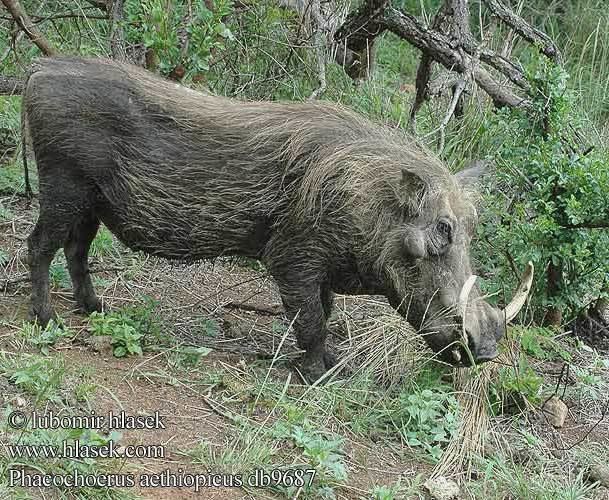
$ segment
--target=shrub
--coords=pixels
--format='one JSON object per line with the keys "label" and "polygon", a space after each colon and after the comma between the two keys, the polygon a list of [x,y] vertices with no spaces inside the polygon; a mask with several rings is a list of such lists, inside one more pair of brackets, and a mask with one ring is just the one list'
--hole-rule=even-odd
{"label": "shrub", "polygon": [[513,280],[513,273],[530,259],[535,263],[537,271],[532,302],[539,320],[545,315],[548,324],[560,325],[563,313],[572,318],[594,299],[607,293],[603,289],[609,274],[609,192],[606,187],[609,183],[608,157],[605,151],[584,147],[579,139],[577,128],[580,123],[573,112],[573,98],[566,86],[568,76],[564,70],[540,58],[534,65],[528,79],[536,94],[531,110],[504,110],[496,114],[493,127],[496,144],[495,162],[497,173],[497,184],[487,191],[480,233],[482,243],[479,255],[485,267],[494,273],[494,291],[500,291],[503,284]]}

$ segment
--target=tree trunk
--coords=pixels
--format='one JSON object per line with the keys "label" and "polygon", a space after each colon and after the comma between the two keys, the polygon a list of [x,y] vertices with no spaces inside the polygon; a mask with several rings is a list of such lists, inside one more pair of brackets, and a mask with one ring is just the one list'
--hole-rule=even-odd
{"label": "tree trunk", "polygon": [[[555,266],[551,260],[547,270],[547,295],[549,299],[558,296],[560,290],[561,276],[562,274],[560,266]],[[562,323],[562,310],[555,306],[550,306],[547,311],[545,318],[545,325],[553,327],[560,327]]]}

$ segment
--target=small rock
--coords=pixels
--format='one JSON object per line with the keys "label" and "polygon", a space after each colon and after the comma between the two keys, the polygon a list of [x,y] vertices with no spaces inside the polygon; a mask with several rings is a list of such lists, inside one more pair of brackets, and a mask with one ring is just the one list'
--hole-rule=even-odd
{"label": "small rock", "polygon": [[90,336],[87,340],[88,345],[95,351],[100,353],[105,356],[112,356],[113,352],[112,341],[112,337],[105,335],[99,335],[95,336]]}
{"label": "small rock", "polygon": [[27,400],[24,398],[20,396],[16,396],[15,401],[15,402],[18,407],[23,407],[27,405]]}
{"label": "small rock", "polygon": [[590,466],[586,474],[586,479],[590,482],[599,483],[602,487],[609,488],[609,466],[602,464],[597,464]]}
{"label": "small rock", "polygon": [[454,481],[443,476],[440,476],[428,479],[423,485],[432,500],[450,500],[459,498],[460,490],[459,485]]}
{"label": "small rock", "polygon": [[564,424],[568,413],[568,408],[564,402],[559,398],[553,395],[544,405],[542,409],[548,420],[553,426],[557,428],[561,428]]}

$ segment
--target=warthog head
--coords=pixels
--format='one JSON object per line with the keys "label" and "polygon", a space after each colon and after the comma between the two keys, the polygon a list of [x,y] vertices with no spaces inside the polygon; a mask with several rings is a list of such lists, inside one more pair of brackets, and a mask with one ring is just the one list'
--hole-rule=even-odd
{"label": "warthog head", "polygon": [[[424,192],[429,186],[418,185],[418,206],[410,207],[411,217],[392,231],[386,241],[382,259],[385,281],[394,285],[388,295],[391,303],[420,333],[439,359],[454,365],[468,366],[489,361],[498,355],[498,342],[505,333],[506,326],[524,305],[532,279],[532,264],[528,264],[519,289],[508,306],[503,310],[497,309],[484,300],[475,284],[476,278],[470,266],[470,244],[477,221],[476,211],[457,177],[452,177],[448,182],[444,181],[435,192]],[[409,190],[421,182],[420,176],[403,171],[402,185]]]}

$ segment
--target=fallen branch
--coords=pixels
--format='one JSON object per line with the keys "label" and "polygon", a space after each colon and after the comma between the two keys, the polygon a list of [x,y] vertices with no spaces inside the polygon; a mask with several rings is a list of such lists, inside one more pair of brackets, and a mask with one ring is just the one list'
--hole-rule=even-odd
{"label": "fallen branch", "polygon": [[[335,31],[335,42],[344,44],[350,52],[361,53],[365,48],[370,52],[376,38],[385,31],[390,31],[422,52],[416,79],[416,94],[410,114],[410,125],[414,127],[414,119],[419,109],[430,94],[430,77],[433,63],[437,62],[450,72],[465,75],[470,72],[468,80],[473,80],[492,100],[496,107],[529,107],[532,90],[520,65],[507,57],[486,47],[472,35],[469,23],[470,14],[467,0],[444,0],[433,20],[429,27],[409,13],[391,6],[387,0],[365,0],[358,9],[347,16],[342,26]],[[560,61],[560,53],[550,38],[542,32],[534,28],[498,0],[482,0],[490,12],[528,42],[538,45],[542,53],[556,61]],[[452,79],[453,96],[457,96],[451,116],[462,109],[463,84],[458,84],[464,77],[458,76]],[[363,77],[362,73],[345,66],[345,71],[354,79]]]}
{"label": "fallen branch", "polygon": [[57,53],[46,38],[33,22],[17,0],[1,0],[16,22],[31,40],[45,55],[50,56],[54,55]]}
{"label": "fallen branch", "polygon": [[[450,70],[462,73],[466,72],[471,59],[468,54],[460,54],[453,46],[452,40],[446,35],[427,29],[413,16],[390,7],[385,13],[384,18],[385,27],[421,50],[433,54],[434,59]],[[473,71],[474,80],[492,99],[497,107],[506,106],[517,107],[527,105],[527,100],[510,91],[504,84],[499,82],[487,71],[480,67],[475,67]]]}
{"label": "fallen branch", "polygon": [[281,304],[276,304],[268,306],[258,306],[246,303],[232,301],[223,305],[224,308],[229,309],[238,309],[240,310],[256,312],[260,314],[270,316],[274,316],[281,315],[284,311],[283,306],[282,308]]}

